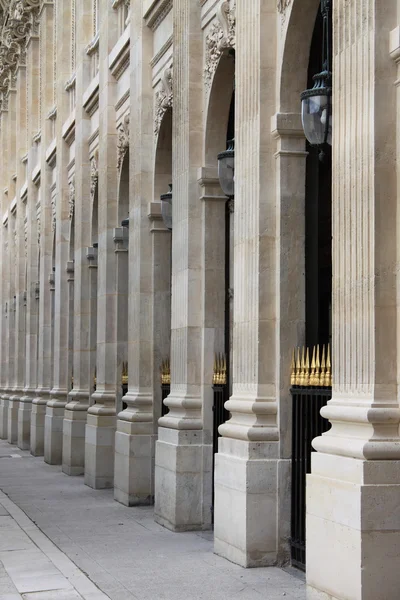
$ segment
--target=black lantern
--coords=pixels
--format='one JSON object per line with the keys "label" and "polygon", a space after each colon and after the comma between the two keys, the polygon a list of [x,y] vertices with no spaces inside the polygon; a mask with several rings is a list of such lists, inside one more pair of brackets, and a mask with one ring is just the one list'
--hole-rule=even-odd
{"label": "black lantern", "polygon": [[331,50],[330,35],[330,18],[331,0],[321,0],[321,11],[323,19],[323,71],[313,76],[314,84],[312,89],[305,90],[301,95],[302,107],[302,123],[305,135],[311,145],[321,146],[325,144],[331,145],[332,141],[332,74],[330,68],[330,54]]}
{"label": "black lantern", "polygon": [[234,198],[234,166],[235,162],[234,145],[234,138],[228,142],[228,147],[225,151],[218,154],[218,174],[221,187],[225,195],[230,198]]}
{"label": "black lantern", "polygon": [[124,227],[129,229],[129,218],[126,218],[121,221],[121,227]]}
{"label": "black lantern", "polygon": [[169,192],[160,196],[161,204],[161,211],[163,220],[165,225],[168,229],[172,231],[172,184],[169,184]]}

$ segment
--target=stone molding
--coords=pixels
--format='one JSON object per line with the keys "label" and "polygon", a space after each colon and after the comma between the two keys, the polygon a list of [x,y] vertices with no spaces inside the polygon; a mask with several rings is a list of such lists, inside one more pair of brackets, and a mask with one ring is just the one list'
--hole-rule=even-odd
{"label": "stone molding", "polygon": [[41,0],[11,0],[6,10],[0,10],[0,27],[1,31],[0,44],[0,108],[6,108],[7,102],[7,96],[18,68],[25,63],[25,46],[28,38],[31,33],[36,33],[38,29],[38,16]]}
{"label": "stone molding", "polygon": [[118,128],[117,158],[117,167],[119,171],[122,166],[124,157],[129,147],[130,121],[130,116],[128,112],[123,118],[122,122]]}
{"label": "stone molding", "polygon": [[173,106],[173,67],[169,66],[163,73],[161,80],[161,89],[156,93],[155,104],[155,113],[154,132],[156,136],[158,135],[162,120],[167,110]]}
{"label": "stone molding", "polygon": [[204,80],[206,89],[209,90],[217,67],[221,56],[225,49],[235,48],[236,32],[236,0],[226,0],[219,5],[216,15],[216,19],[212,26],[210,31],[206,37],[206,51],[204,73]]}
{"label": "stone molding", "polygon": [[52,220],[52,230],[54,233],[56,226],[56,195],[53,195],[51,199]]}

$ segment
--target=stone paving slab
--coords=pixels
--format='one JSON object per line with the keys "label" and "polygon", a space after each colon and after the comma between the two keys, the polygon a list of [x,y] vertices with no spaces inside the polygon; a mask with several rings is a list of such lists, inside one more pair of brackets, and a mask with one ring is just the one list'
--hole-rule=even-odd
{"label": "stone paving slab", "polygon": [[[0,439],[0,488],[19,507],[26,533],[35,544],[51,554],[53,564],[63,573],[86,600],[98,600],[77,586],[63,561],[73,561],[75,570],[84,577],[83,572],[109,599],[114,600],[263,600],[306,600],[306,590],[303,575],[294,570],[272,568],[244,569],[213,554],[213,532],[174,533],[154,523],[152,507],[125,507],[114,501],[112,490],[93,490],[84,485],[82,477],[70,477],[62,473],[60,467],[51,466]],[[76,596],[50,596],[48,591],[46,596],[27,594],[13,598],[0,595],[0,600],[76,600]],[[23,544],[22,538],[14,537],[14,545]],[[1,534],[1,519],[7,519],[7,514],[0,513],[0,538]],[[0,508],[10,509],[0,498]],[[59,551],[57,557],[51,549]],[[12,458],[15,453],[21,460]]]}

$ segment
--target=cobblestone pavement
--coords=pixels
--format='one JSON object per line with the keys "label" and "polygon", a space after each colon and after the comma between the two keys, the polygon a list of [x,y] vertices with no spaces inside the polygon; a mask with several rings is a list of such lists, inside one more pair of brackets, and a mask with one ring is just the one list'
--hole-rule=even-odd
{"label": "cobblestone pavement", "polygon": [[305,600],[306,592],[303,578],[293,570],[274,568],[244,569],[213,554],[212,532],[173,533],[154,523],[152,507],[127,508],[113,501],[113,490],[93,490],[84,485],[82,477],[70,477],[62,473],[60,467],[47,465],[42,458],[36,458],[0,439],[0,527],[0,600],[75,600],[81,598],[85,600],[175,600],[280,600]]}

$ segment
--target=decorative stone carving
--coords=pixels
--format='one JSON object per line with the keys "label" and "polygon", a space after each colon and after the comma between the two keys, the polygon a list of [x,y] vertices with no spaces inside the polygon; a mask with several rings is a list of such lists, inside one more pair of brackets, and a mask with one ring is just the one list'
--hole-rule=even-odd
{"label": "decorative stone carving", "polygon": [[118,129],[117,160],[117,167],[119,171],[122,166],[123,160],[127,151],[129,147],[130,118],[129,112],[124,117],[122,122]]}
{"label": "decorative stone carving", "polygon": [[230,1],[226,0],[217,8],[217,18],[212,26],[210,31],[206,38],[206,53],[204,75],[206,89],[209,89],[220,58],[224,50],[235,47],[236,18],[235,14],[236,10],[235,0]]}
{"label": "decorative stone carving", "polygon": [[291,0],[278,0],[277,6],[279,14],[284,14],[287,8],[291,3]]}
{"label": "decorative stone carving", "polygon": [[24,252],[25,258],[27,258],[28,242],[28,224],[27,219],[25,219],[24,224]]}
{"label": "decorative stone carving", "polygon": [[36,219],[37,221],[37,239],[38,245],[40,245],[41,235],[41,218],[40,211],[38,211]]}
{"label": "decorative stone carving", "polygon": [[54,194],[51,199],[52,218],[52,230],[54,233],[56,226],[56,197]]}
{"label": "decorative stone carving", "polygon": [[90,173],[91,179],[90,194],[92,202],[93,202],[94,197],[98,181],[98,151],[96,150],[90,161],[90,168],[91,166]]}
{"label": "decorative stone carving", "polygon": [[4,102],[11,84],[19,65],[25,63],[25,46],[27,38],[30,32],[37,33],[38,23],[38,12],[40,5],[40,0],[11,0],[8,5],[6,12],[2,13],[0,48],[0,108],[5,108]]}
{"label": "decorative stone carving", "polygon": [[161,78],[161,83],[162,89],[157,92],[155,102],[155,124],[154,131],[155,135],[159,135],[158,134],[164,114],[167,110],[173,106],[173,68],[171,67],[165,70]]}
{"label": "decorative stone carving", "polygon": [[69,182],[69,219],[72,220],[74,214],[75,202],[75,177],[73,177]]}

